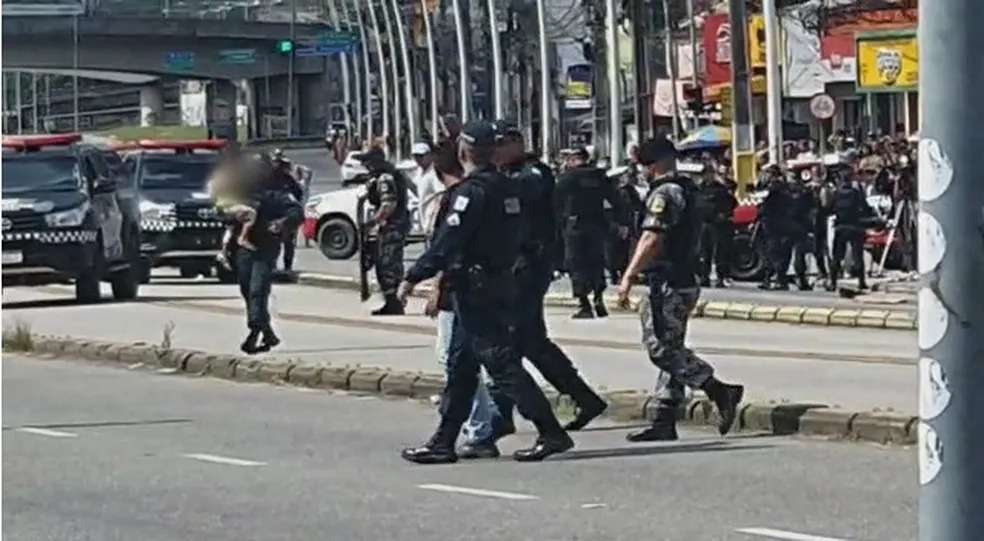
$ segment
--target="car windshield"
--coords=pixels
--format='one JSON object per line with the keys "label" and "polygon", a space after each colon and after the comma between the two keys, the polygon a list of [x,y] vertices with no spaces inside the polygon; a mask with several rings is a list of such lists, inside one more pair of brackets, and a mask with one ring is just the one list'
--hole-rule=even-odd
{"label": "car windshield", "polygon": [[212,161],[200,161],[178,160],[148,159],[143,162],[140,176],[142,189],[187,189],[204,190],[208,177],[214,165]]}
{"label": "car windshield", "polygon": [[78,171],[78,163],[75,157],[68,156],[48,156],[37,158],[30,157],[2,159],[3,194],[24,193],[36,191],[74,191],[79,189],[80,185]]}

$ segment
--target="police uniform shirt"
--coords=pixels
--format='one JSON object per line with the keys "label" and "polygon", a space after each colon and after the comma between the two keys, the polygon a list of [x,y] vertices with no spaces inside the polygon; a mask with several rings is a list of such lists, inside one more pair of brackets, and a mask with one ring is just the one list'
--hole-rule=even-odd
{"label": "police uniform shirt", "polygon": [[[697,188],[690,180],[683,178],[676,178],[661,183],[652,189],[646,199],[645,215],[641,224],[643,230],[662,234],[662,245],[657,259],[642,271],[646,274],[655,273],[665,278],[675,287],[692,287],[695,283],[695,277],[697,272],[699,236],[701,229],[701,218],[696,206],[696,194]],[[688,197],[688,189],[692,190]]]}
{"label": "police uniform shirt", "polygon": [[679,223],[686,209],[687,204],[683,189],[680,185],[674,182],[665,182],[653,189],[647,197],[645,215],[642,224],[642,230],[664,233],[668,232]]}

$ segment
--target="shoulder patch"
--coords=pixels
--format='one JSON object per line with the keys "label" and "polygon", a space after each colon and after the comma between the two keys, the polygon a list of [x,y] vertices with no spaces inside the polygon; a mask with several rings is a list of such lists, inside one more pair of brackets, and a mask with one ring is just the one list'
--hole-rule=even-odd
{"label": "shoulder patch", "polygon": [[666,204],[666,199],[661,195],[657,194],[652,196],[648,207],[650,212],[657,214],[661,214],[665,210]]}
{"label": "shoulder patch", "polygon": [[543,175],[542,171],[538,168],[534,167],[532,167],[531,166],[530,171],[537,176],[541,176],[542,177]]}
{"label": "shoulder patch", "polygon": [[504,209],[506,214],[511,215],[520,214],[521,210],[521,204],[519,198],[515,197],[511,197],[504,199]]}
{"label": "shoulder patch", "polygon": [[459,226],[461,222],[458,213],[454,212],[449,215],[446,220],[447,225],[453,227]]}
{"label": "shoulder patch", "polygon": [[453,210],[456,211],[461,212],[466,210],[470,201],[468,197],[459,195],[455,199],[453,205]]}

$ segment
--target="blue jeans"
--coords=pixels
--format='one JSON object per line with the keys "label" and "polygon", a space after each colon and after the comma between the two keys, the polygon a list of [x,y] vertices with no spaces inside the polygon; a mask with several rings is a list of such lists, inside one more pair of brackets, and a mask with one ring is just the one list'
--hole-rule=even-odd
{"label": "blue jeans", "polygon": [[[492,423],[494,418],[501,416],[495,403],[491,400],[484,374],[478,386],[473,401],[470,415],[468,420],[462,428],[466,443],[472,443],[486,441],[492,439]],[[442,311],[437,316],[437,333],[436,350],[439,362],[445,367],[445,371],[449,374],[456,357],[464,354],[468,354],[465,342],[459,333],[455,333],[455,315],[453,311]]]}

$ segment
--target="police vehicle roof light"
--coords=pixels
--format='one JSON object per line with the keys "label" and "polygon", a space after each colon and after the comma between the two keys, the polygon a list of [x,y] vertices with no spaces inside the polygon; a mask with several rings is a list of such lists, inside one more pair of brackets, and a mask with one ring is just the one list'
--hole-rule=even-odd
{"label": "police vehicle roof light", "polygon": [[21,150],[36,150],[44,147],[59,146],[67,146],[82,141],[82,135],[78,133],[68,133],[66,134],[42,135],[14,136],[7,136],[2,138],[2,146],[6,148]]}

